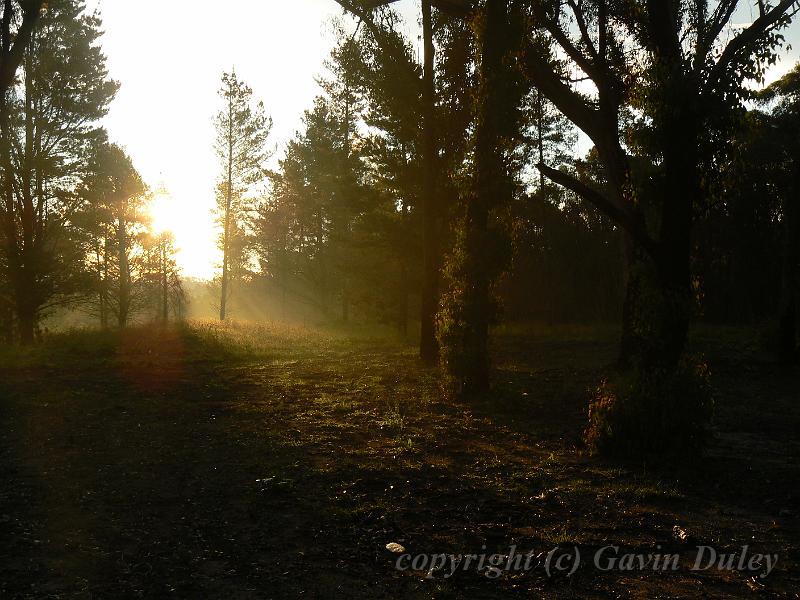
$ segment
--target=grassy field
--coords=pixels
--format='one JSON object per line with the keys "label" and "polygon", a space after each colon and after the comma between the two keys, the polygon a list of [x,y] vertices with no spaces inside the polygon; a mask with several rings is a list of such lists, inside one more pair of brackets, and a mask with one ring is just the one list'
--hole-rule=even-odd
{"label": "grassy field", "polygon": [[[586,421],[587,393],[615,355],[615,331],[586,328],[508,328],[497,335],[497,390],[492,396],[471,404],[444,403],[438,395],[435,373],[419,368],[413,347],[367,336],[253,325],[194,322],[180,327],[56,335],[30,351],[0,351],[0,592],[2,598],[700,598],[796,597],[800,588],[800,476],[800,376],[772,364],[735,331],[703,330],[694,337],[693,348],[706,354],[711,365],[717,405],[714,442],[704,457],[684,466],[606,463],[586,456],[579,441]],[[777,568],[765,579],[741,571],[601,571],[585,563],[572,575],[541,570],[490,577],[476,569],[460,570],[453,576],[394,568],[398,556],[385,548],[394,541],[411,553],[504,553],[514,544],[520,554],[577,546],[583,557],[610,543],[633,552],[661,549],[691,561],[698,544],[779,554]]]}

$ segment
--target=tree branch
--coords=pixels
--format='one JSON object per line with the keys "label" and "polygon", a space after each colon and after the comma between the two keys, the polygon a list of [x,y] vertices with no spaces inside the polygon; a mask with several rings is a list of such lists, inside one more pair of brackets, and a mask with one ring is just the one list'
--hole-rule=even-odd
{"label": "tree branch", "polygon": [[574,124],[588,135],[597,146],[602,138],[599,126],[600,120],[599,110],[592,108],[590,101],[564,83],[556,74],[551,64],[541,56],[541,52],[529,41],[526,45],[523,55],[523,68],[527,76],[544,95]]}
{"label": "tree branch", "polygon": [[[13,83],[18,68],[22,60],[24,51],[27,46],[45,0],[29,0],[20,3],[22,8],[22,21],[14,37],[14,45],[5,49],[0,63],[0,93],[4,93]],[[3,14],[4,28],[10,24],[11,14]],[[8,11],[9,2],[4,10]]]}
{"label": "tree branch", "polygon": [[[725,48],[720,58],[711,70],[709,81],[712,85],[721,79],[725,71],[735,59],[740,52],[756,41],[776,24],[793,6],[798,4],[798,0],[781,0],[774,8],[763,14],[748,27],[731,40]],[[709,44],[713,44],[713,40],[709,40]]]}
{"label": "tree branch", "polygon": [[619,206],[597,190],[590,187],[576,178],[563,171],[548,166],[539,162],[536,167],[549,179],[555,183],[569,189],[594,206],[613,221],[624,229],[649,253],[655,257],[658,252],[658,245],[647,232],[642,221],[627,210]]}
{"label": "tree branch", "polygon": [[[559,23],[547,17],[546,12],[540,4],[535,3],[533,9],[537,20],[550,34],[561,47],[564,51],[575,63],[579,68],[596,81],[599,76],[599,72],[593,61],[577,48],[568,35],[561,27]],[[589,42],[589,47],[593,52],[594,48]]]}

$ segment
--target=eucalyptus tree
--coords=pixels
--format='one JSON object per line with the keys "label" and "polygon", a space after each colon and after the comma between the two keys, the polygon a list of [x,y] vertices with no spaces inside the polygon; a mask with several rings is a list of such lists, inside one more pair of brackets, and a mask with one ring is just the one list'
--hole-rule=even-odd
{"label": "eucalyptus tree", "polygon": [[511,260],[511,247],[507,216],[513,198],[518,192],[520,163],[514,158],[522,137],[521,107],[525,93],[522,79],[512,60],[520,36],[514,34],[514,25],[520,18],[507,0],[487,0],[476,18],[478,46],[478,88],[476,94],[476,117],[472,153],[472,167],[465,197],[465,212],[458,229],[456,244],[446,267],[450,286],[439,317],[439,335],[442,348],[441,361],[448,391],[457,395],[473,395],[488,391],[490,382],[489,329],[498,314],[495,286]]}
{"label": "eucalyptus tree", "polygon": [[[747,26],[734,31],[730,22],[737,10],[749,4],[738,0],[688,3],[677,0],[583,0],[530,1],[531,17],[523,61],[528,78],[556,107],[592,140],[603,165],[606,187],[590,185],[554,165],[537,165],[547,177],[591,202],[624,230],[628,240],[628,281],[625,307],[622,361],[639,368],[638,401],[609,403],[602,418],[618,419],[613,435],[624,444],[656,450],[668,437],[675,446],[693,447],[702,435],[695,426],[682,427],[676,412],[705,413],[705,400],[696,407],[676,405],[675,398],[661,402],[683,356],[693,303],[691,280],[692,233],[698,210],[707,201],[709,181],[717,153],[723,150],[730,115],[747,92],[742,82],[760,78],[781,42],[780,29],[787,25],[797,6],[796,0],[753,4],[757,18]],[[648,186],[644,188],[625,140],[626,123],[639,118],[648,131],[644,158],[650,161]],[[577,78],[585,83],[581,89],[573,85]]]}

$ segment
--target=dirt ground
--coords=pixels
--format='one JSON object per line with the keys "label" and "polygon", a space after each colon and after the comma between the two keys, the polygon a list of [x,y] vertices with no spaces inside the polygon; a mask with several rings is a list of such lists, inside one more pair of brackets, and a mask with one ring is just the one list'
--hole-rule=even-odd
{"label": "dirt ground", "polygon": [[[471,405],[441,401],[433,373],[418,367],[413,347],[360,335],[328,334],[264,325],[193,323],[168,329],[141,328],[119,333],[80,332],[55,336],[31,351],[0,350],[0,598],[25,598],[798,598],[800,590],[800,373],[770,363],[732,331],[708,330],[694,335],[693,350],[705,352],[711,366],[717,405],[714,440],[706,455],[687,466],[621,465],[587,457],[579,442],[587,411],[587,393],[615,354],[614,330],[571,328],[503,332],[497,339],[497,393]],[[402,555],[385,549],[393,541],[410,554],[508,554],[510,546],[543,560],[558,545],[556,557],[577,547],[583,559],[574,574],[543,568],[498,574],[470,567],[454,573],[395,568]],[[689,570],[699,544],[725,552],[775,553],[779,562],[767,578],[746,570]],[[681,555],[679,570],[598,570],[590,557],[608,544],[628,553],[664,552]]]}

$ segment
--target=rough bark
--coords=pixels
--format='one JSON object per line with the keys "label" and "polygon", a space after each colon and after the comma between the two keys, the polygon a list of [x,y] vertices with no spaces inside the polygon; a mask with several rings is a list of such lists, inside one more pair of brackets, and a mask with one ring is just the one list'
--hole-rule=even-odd
{"label": "rough bark", "polygon": [[439,297],[439,277],[440,263],[437,220],[438,216],[436,190],[436,166],[437,158],[435,124],[435,98],[434,53],[431,0],[422,0],[424,52],[423,79],[423,151],[422,155],[423,167],[422,195],[423,229],[423,274],[420,321],[421,321],[420,356],[423,362],[430,365],[435,364],[439,351],[436,335],[435,322]]}
{"label": "rough bark", "polygon": [[501,84],[504,68],[503,60],[508,6],[507,0],[488,0],[486,7],[484,26],[481,36],[481,71],[475,153],[476,169],[475,193],[467,205],[464,247],[465,256],[463,304],[464,321],[463,378],[463,393],[469,395],[484,392],[489,389],[489,326],[492,313],[491,286],[495,266],[486,250],[491,247],[489,227],[491,210],[503,201],[506,172],[503,155],[502,115],[504,101],[501,95],[505,89]]}
{"label": "rough bark", "polygon": [[[784,215],[785,221],[784,242],[779,323],[779,354],[781,361],[787,364],[794,364],[798,358],[797,336],[798,330],[797,318],[798,314],[798,284],[800,278],[797,273],[800,268],[800,209],[797,196],[784,200]],[[800,189],[800,167],[795,167],[795,195]]]}

